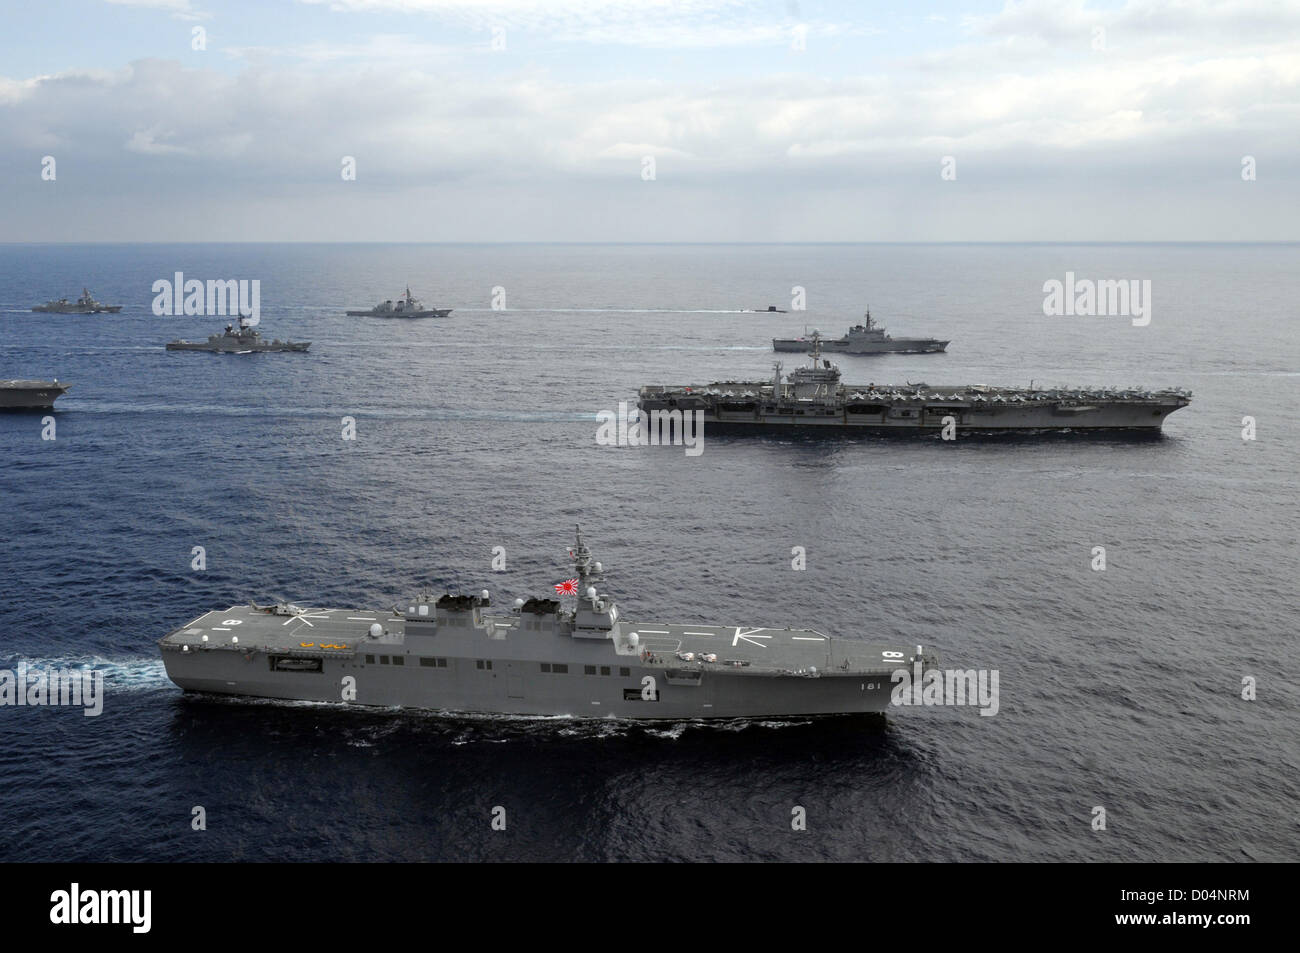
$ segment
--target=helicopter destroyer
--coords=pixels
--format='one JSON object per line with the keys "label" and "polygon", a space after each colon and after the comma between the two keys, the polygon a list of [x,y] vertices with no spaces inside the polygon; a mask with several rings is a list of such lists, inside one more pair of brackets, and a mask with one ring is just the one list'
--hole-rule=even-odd
{"label": "helicopter destroyer", "polygon": [[70,385],[61,383],[56,379],[52,381],[28,380],[0,380],[0,410],[39,410],[52,409],[55,400],[70,389]]}
{"label": "helicopter destroyer", "polygon": [[[949,341],[930,338],[895,338],[888,334],[886,329],[874,323],[869,310],[867,310],[862,324],[852,326],[844,337],[822,341],[822,350],[831,352],[857,354],[914,353],[940,353],[945,351]],[[806,352],[812,344],[811,336],[792,339],[773,339],[773,350],[780,352]]]}
{"label": "helicopter destroyer", "polygon": [[890,703],[893,671],[935,668],[938,658],[928,650],[830,637],[814,630],[624,620],[612,596],[596,587],[604,575],[579,531],[570,558],[577,578],[555,588],[573,589],[577,604],[567,609],[551,598],[516,599],[511,610],[493,612],[489,594],[424,596],[391,610],[335,609],[248,605],[210,611],[164,636],[158,643],[168,677],[184,690],[223,694],[480,713],[645,719],[696,719],[883,712]]}
{"label": "helicopter destroyer", "polygon": [[391,299],[385,300],[369,310],[346,310],[346,316],[357,317],[415,318],[438,317],[447,317],[453,309],[427,309],[419,299],[415,299],[408,285],[404,294],[395,302]]}
{"label": "helicopter destroyer", "polygon": [[296,342],[275,340],[269,341],[262,339],[258,331],[241,318],[237,329],[233,324],[227,324],[222,334],[209,336],[207,342],[193,342],[185,340],[176,340],[166,344],[166,350],[203,351],[207,352],[240,354],[272,352],[306,352],[311,342]]}
{"label": "helicopter destroyer", "polygon": [[716,382],[706,385],[648,385],[640,388],[637,408],[670,428],[686,413],[699,412],[695,419],[719,430],[829,431],[838,429],[885,433],[941,431],[950,426],[966,431],[1125,430],[1159,432],[1166,416],[1190,403],[1191,393],[1185,390],[1089,389],[911,384],[899,385],[841,384],[839,368],[821,357],[820,335],[813,334],[810,366],[798,368],[783,379],[779,361],[772,379]]}
{"label": "helicopter destroyer", "polygon": [[96,301],[87,289],[83,286],[83,292],[80,298],[73,304],[65,297],[32,307],[32,312],[71,314],[119,313],[123,306],[112,306]]}

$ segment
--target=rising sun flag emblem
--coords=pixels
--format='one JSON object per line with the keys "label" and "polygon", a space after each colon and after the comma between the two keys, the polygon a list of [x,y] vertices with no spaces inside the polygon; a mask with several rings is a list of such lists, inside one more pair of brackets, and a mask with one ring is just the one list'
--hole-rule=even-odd
{"label": "rising sun flag emblem", "polygon": [[554,589],[561,595],[576,595],[578,579],[571,579],[554,585]]}

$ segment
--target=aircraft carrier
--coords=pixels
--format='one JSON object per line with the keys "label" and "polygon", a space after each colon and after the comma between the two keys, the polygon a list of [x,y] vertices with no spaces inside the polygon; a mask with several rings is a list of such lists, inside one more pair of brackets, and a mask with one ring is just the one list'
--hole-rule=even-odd
{"label": "aircraft carrier", "polygon": [[574,597],[516,599],[512,608],[495,611],[488,594],[421,597],[389,610],[246,605],[208,612],[163,637],[159,643],[168,677],[186,691],[375,706],[394,706],[459,712],[636,719],[696,719],[883,712],[890,705],[893,672],[937,667],[937,656],[924,648],[832,637],[811,629],[624,620],[613,598],[599,586],[604,574],[579,532],[570,554],[575,577],[555,588],[574,591]]}
{"label": "aircraft carrier", "polygon": [[649,385],[639,388],[638,408],[662,434],[671,434],[683,414],[695,412],[706,427],[722,430],[832,431],[841,430],[889,433],[932,431],[1000,432],[1013,431],[1160,431],[1167,415],[1189,404],[1190,391],[1129,389],[1025,388],[984,385],[875,384],[850,385],[842,383],[839,369],[821,357],[819,336],[813,335],[811,366],[798,368],[784,378],[778,362],[772,379],[716,382],[704,385]]}
{"label": "aircraft carrier", "polygon": [[0,380],[0,410],[39,410],[52,409],[56,399],[70,389],[70,385],[61,383],[57,379],[52,381],[32,380]]}

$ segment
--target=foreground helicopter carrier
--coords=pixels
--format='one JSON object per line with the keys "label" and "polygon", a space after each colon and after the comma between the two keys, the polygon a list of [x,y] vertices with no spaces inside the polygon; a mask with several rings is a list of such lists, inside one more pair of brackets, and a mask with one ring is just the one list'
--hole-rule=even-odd
{"label": "foreground helicopter carrier", "polygon": [[624,620],[610,595],[596,589],[603,573],[579,533],[570,553],[577,579],[568,581],[578,594],[572,610],[551,599],[515,600],[514,608],[494,611],[487,593],[423,598],[390,610],[334,609],[247,605],[212,611],[165,635],[159,643],[167,675],[184,690],[224,694],[481,713],[645,719],[683,719],[882,712],[890,705],[893,671],[934,668],[938,659],[918,646],[884,645],[830,637],[814,630]]}
{"label": "foreground helicopter carrier", "polygon": [[943,429],[951,424],[964,431],[1126,430],[1159,432],[1167,415],[1189,404],[1191,393],[1183,390],[1019,388],[982,385],[875,384],[853,385],[841,383],[838,367],[821,359],[820,338],[813,334],[811,366],[798,368],[783,379],[779,362],[772,380],[714,382],[706,385],[648,385],[640,388],[638,406],[642,412],[660,417],[660,428],[680,425],[681,413],[700,412],[705,425],[724,430],[752,430],[765,429],[806,431],[841,428],[869,432],[913,432]]}

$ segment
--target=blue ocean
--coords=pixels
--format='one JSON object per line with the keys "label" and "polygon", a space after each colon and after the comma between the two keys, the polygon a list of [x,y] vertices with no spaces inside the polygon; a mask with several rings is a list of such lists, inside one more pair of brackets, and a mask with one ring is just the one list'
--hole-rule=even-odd
{"label": "blue ocean", "polygon": [[[41,412],[0,415],[2,670],[87,666],[104,676],[103,714],[56,706],[0,706],[0,814],[6,823],[3,860],[357,861],[388,860],[1283,861],[1300,855],[1300,698],[1296,643],[1300,446],[1300,247],[1293,245],[0,245],[0,377],[69,381],[49,440]],[[670,723],[472,716],[186,696],[165,677],[156,640],[209,609],[255,601],[346,607],[391,607],[419,591],[491,591],[497,602],[547,594],[565,578],[574,525],[580,524],[627,616],[685,622],[812,627],[841,637],[924,644],[948,667],[1000,672],[998,714],[957,706],[896,708],[886,717]],[[635,400],[638,385],[770,377],[773,336],[841,335],[866,309],[894,335],[952,339],[947,354],[837,357],[846,381],[1188,387],[1194,396],[1154,440],[1080,435],[1002,438],[706,436],[705,449],[599,446],[596,415]],[[218,333],[227,318],[154,315],[152,285],[181,271],[188,279],[258,279],[263,336],[311,341],[308,354],[225,355],[165,351],[166,341]],[[1150,324],[1119,316],[1045,316],[1043,283],[1077,278],[1151,280]],[[345,316],[409,287],[429,305],[455,308],[447,319],[390,321]],[[87,287],[121,315],[34,315],[31,306]],[[792,808],[806,810],[807,830],[791,830]],[[792,569],[792,548],[804,547],[807,569]]]}

